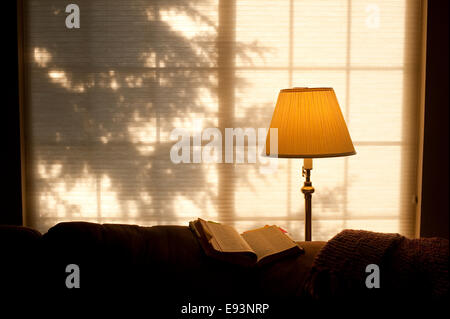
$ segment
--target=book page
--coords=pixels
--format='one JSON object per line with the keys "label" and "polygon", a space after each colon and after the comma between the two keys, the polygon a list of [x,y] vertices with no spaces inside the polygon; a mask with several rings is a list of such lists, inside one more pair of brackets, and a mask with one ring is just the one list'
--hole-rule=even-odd
{"label": "book page", "polygon": [[[246,252],[248,251],[253,252],[252,248],[251,248],[241,236],[232,226],[226,225],[216,223],[208,222],[201,220],[201,224],[206,231],[209,232],[212,237],[210,241],[213,246],[218,246],[219,250],[225,252]],[[213,248],[217,249],[217,247]]]}
{"label": "book page", "polygon": [[287,250],[293,247],[297,246],[297,244],[284,234],[282,232],[277,226],[271,226],[258,229],[251,231],[245,232],[242,236],[249,245],[258,256],[258,261],[263,258],[269,255],[276,254],[283,251]]}

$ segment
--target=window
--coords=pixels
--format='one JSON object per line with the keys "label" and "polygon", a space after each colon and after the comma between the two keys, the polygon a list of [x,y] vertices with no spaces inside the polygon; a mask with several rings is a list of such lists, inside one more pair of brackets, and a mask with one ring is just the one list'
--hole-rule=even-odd
{"label": "window", "polygon": [[172,224],[187,225],[187,221],[200,217],[232,224],[241,231],[267,224],[277,224],[285,228],[297,239],[303,239],[304,201],[301,189],[300,159],[279,159],[277,172],[271,175],[262,174],[258,168],[262,164],[188,163],[174,164],[170,159],[170,150],[177,141],[170,137],[173,128],[186,128],[193,136],[207,128],[268,128],[279,89],[296,86],[325,86],[334,88],[358,154],[349,158],[315,159],[311,179],[316,190],[313,196],[313,240],[326,240],[344,228],[355,228],[387,232],[399,232],[407,236],[414,235],[416,205],[414,201],[416,185],[421,35],[421,2],[384,0],[302,1],[297,0],[199,1],[78,1],[81,19],[80,29],[66,29],[65,2],[45,0],[25,2],[25,70],[26,74],[25,119],[27,186],[27,224],[43,231],[60,221],[83,220],[95,222],[132,223],[141,225]]}

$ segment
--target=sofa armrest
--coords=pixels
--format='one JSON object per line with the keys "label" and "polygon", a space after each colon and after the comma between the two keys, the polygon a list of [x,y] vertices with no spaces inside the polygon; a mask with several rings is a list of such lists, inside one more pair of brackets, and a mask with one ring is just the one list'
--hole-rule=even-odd
{"label": "sofa armrest", "polygon": [[41,244],[42,236],[40,232],[31,228],[19,226],[0,225],[0,276],[1,290],[9,292],[20,292],[23,294],[34,291],[38,289],[38,284],[41,272]]}

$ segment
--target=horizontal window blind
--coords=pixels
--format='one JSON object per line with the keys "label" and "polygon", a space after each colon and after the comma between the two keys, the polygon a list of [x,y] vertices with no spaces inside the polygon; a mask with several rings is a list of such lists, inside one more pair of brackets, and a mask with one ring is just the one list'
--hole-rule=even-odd
{"label": "horizontal window blind", "polygon": [[28,225],[44,231],[58,222],[80,220],[104,223],[127,223],[143,225],[182,224],[198,217],[231,224],[241,231],[267,224],[277,224],[288,230],[295,239],[302,240],[304,235],[304,200],[300,190],[302,183],[300,159],[277,159],[272,174],[262,171],[268,164],[259,157],[256,163],[173,163],[170,156],[171,149],[178,140],[170,136],[173,129],[182,128],[194,136],[210,128],[218,128],[224,137],[224,128],[268,128],[279,90],[293,86],[330,87],[334,88],[357,152],[356,156],[313,160],[312,182],[316,190],[312,198],[313,240],[326,240],[344,228],[351,228],[414,235],[418,126],[421,35],[421,1],[365,0],[194,1],[182,0],[78,1],[80,28],[66,28],[66,1],[30,0],[24,4],[25,85],[24,129],[26,148],[26,220]]}

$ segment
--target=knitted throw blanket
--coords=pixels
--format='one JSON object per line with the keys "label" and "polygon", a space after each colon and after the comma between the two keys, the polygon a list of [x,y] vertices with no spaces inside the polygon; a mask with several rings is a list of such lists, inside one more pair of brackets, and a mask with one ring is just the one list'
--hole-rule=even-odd
{"label": "knitted throw blanket", "polygon": [[[409,239],[398,234],[380,233],[358,230],[344,230],[328,241],[316,257],[304,287],[306,295],[317,300],[344,298],[384,297],[389,298],[398,296],[420,298],[442,298],[448,296],[448,289],[449,285],[448,274],[449,243],[447,239],[433,238]],[[366,267],[370,264],[376,264],[379,268],[380,288],[367,288],[366,279],[372,272],[366,272]]]}

